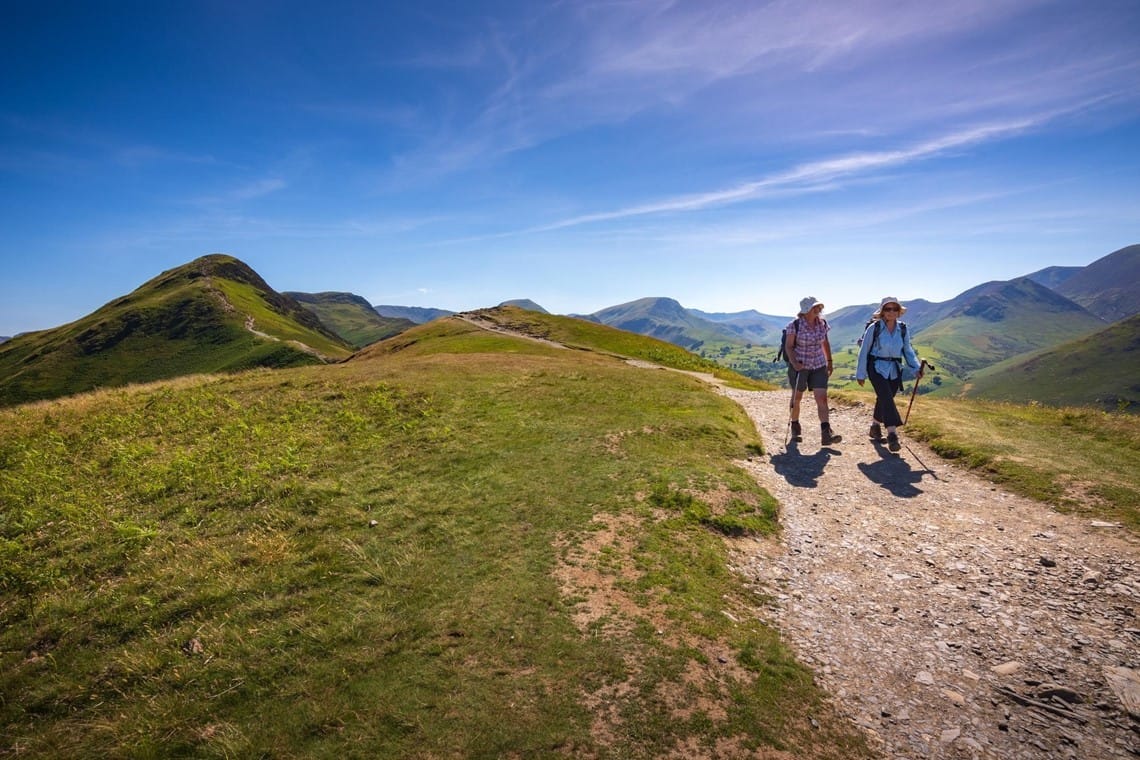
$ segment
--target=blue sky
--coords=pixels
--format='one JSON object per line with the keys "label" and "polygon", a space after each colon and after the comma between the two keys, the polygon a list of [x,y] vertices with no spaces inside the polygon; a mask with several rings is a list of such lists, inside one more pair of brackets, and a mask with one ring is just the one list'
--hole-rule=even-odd
{"label": "blue sky", "polygon": [[79,318],[160,273],[207,253],[227,252],[250,264],[277,290],[352,291],[372,302],[465,310],[528,297],[555,313],[585,313],[646,296],[671,296],[692,309],[792,314],[801,296],[814,294],[830,308],[876,301],[884,295],[942,301],[986,280],[1009,279],[1051,265],[1084,265],[1140,239],[1140,4],[1132,0],[957,0],[949,3],[861,0],[783,2],[611,0],[568,2],[259,2],[55,2],[5,3],[0,55],[0,335],[51,327]]}

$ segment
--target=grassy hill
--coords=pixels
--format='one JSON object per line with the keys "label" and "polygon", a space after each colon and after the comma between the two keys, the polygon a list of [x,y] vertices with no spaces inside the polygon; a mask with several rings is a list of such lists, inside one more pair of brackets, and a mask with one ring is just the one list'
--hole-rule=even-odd
{"label": "grassy hill", "polygon": [[1121,320],[1140,312],[1140,245],[1131,245],[1101,258],[1067,278],[1056,287],[1058,292],[1083,306],[1092,313],[1110,322]]}
{"label": "grassy hill", "polygon": [[745,342],[737,332],[728,327],[698,316],[672,299],[649,297],[606,308],[589,315],[591,319],[616,328],[670,342],[690,350],[696,349],[706,342]]}
{"label": "grassy hill", "polygon": [[756,615],[757,599],[727,567],[732,536],[775,532],[776,504],[735,462],[761,445],[743,410],[689,375],[635,367],[614,352],[691,362],[678,348],[585,322],[505,309],[486,313],[487,327],[523,319],[533,334],[574,338],[574,348],[503,334],[455,317],[414,328],[339,364],[185,378],[0,410],[0,750],[27,757],[547,757],[650,758],[697,753],[846,759],[871,756],[856,730],[833,713],[812,679]]}
{"label": "grassy hill", "polygon": [[292,298],[314,313],[326,327],[354,348],[359,348],[395,335],[417,324],[405,318],[391,318],[380,316],[364,298],[350,293],[331,292],[311,293],[287,292],[283,294]]}
{"label": "grassy hill", "polygon": [[981,370],[973,375],[966,391],[967,396],[1009,401],[1045,403],[1054,406],[1095,406],[1110,411],[1140,412],[1140,314],[1111,325],[1098,333],[1026,356],[1022,355]]}
{"label": "grassy hill", "polygon": [[943,318],[913,335],[912,340],[937,347],[945,370],[960,377],[965,377],[978,370],[1013,356],[1088,335],[1104,327],[1104,322],[1069,300],[1027,278],[988,283],[970,290],[955,299],[953,310]]}
{"label": "grassy hill", "polygon": [[229,256],[210,255],[162,274],[84,318],[58,328],[23,334],[0,345],[0,406],[67,395],[88,390],[204,372],[234,371],[258,366],[283,367],[345,359],[351,349],[294,300],[276,292],[243,263]]}

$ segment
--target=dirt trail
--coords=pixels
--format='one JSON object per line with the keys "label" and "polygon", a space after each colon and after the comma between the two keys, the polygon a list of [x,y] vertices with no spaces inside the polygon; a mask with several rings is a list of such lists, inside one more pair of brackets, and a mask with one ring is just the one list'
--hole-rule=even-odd
{"label": "dirt trail", "polygon": [[788,393],[720,390],[750,413],[768,453],[745,464],[781,504],[782,539],[761,541],[738,558],[738,569],[770,602],[765,609],[793,648],[849,717],[867,730],[887,758],[1127,758],[1140,756],[1140,723],[1125,708],[1140,669],[1140,542],[1117,526],[1059,514],[1038,503],[1006,493],[943,460],[905,436],[898,456],[868,440],[869,408],[835,408],[830,420],[844,442],[821,448],[814,406],[804,416],[804,441],[785,451],[783,443],[788,419]]}

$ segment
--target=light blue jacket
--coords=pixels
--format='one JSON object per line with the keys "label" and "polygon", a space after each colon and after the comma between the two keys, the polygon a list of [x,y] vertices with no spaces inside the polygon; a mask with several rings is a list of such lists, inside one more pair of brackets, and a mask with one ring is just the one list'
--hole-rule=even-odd
{"label": "light blue jacket", "polygon": [[905,361],[908,366],[917,372],[920,363],[910,341],[909,329],[904,336],[900,320],[892,333],[883,321],[875,347],[872,344],[876,323],[869,325],[864,334],[857,363],[856,380],[862,380],[868,378],[868,357],[875,356],[875,368],[878,374],[887,379],[898,378],[901,369],[900,363],[894,359]]}

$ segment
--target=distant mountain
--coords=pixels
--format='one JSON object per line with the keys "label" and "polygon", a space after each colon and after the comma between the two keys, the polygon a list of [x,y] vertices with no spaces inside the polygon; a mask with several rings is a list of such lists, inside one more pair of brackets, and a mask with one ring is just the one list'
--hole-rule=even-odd
{"label": "distant mountain", "polygon": [[1108,411],[1140,412],[1140,313],[1115,323],[1094,334],[1030,354],[1015,357],[977,372],[967,386],[964,395],[1024,403],[1034,401],[1056,406],[1073,405],[1096,405]]}
{"label": "distant mountain", "polygon": [[323,324],[354,348],[360,348],[369,344],[395,335],[415,325],[412,321],[404,318],[384,317],[378,314],[367,300],[355,294],[339,292],[306,293],[296,292],[285,292],[287,296],[293,298],[315,314]]}
{"label": "distant mountain", "polygon": [[963,378],[977,370],[1022,353],[1056,345],[1091,334],[1106,326],[1103,321],[1072,301],[1026,277],[1013,280],[989,282],[971,289],[939,307],[940,318],[914,337],[914,341],[937,348],[947,371]]}
{"label": "distant mountain", "polygon": [[319,363],[344,359],[351,353],[350,348],[297,301],[273,290],[250,267],[232,257],[215,253],[166,272],[85,317],[59,328],[22,334],[0,345],[0,406],[61,396],[104,387],[111,387],[190,374]]}
{"label": "distant mountain", "polygon": [[1027,277],[1037,283],[1053,290],[1057,290],[1066,281],[1075,274],[1079,273],[1084,267],[1066,266],[1052,266],[1027,275]]}
{"label": "distant mountain", "polygon": [[793,317],[763,314],[755,310],[730,313],[709,313],[694,309],[688,309],[690,313],[709,321],[721,325],[731,331],[741,340],[764,345],[778,343],[781,331]]}
{"label": "distant mountain", "polygon": [[738,333],[729,327],[696,315],[672,298],[650,297],[606,308],[589,315],[590,320],[626,331],[661,339],[690,350],[695,350],[708,340],[743,342]]}
{"label": "distant mountain", "polygon": [[416,324],[423,324],[439,318],[453,315],[457,312],[442,309],[389,305],[380,305],[372,307],[381,317],[406,319]]}
{"label": "distant mountain", "polygon": [[1114,252],[1092,263],[1066,279],[1056,288],[1057,292],[1086,308],[1090,312],[1109,322],[1113,322],[1140,313],[1140,245],[1132,245]]}
{"label": "distant mountain", "polygon": [[545,314],[549,314],[549,312],[541,306],[533,301],[528,299],[515,299],[502,302],[499,306],[513,306],[530,311],[534,311]]}

